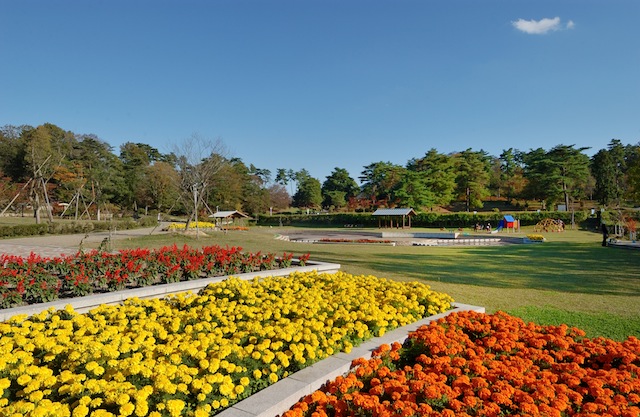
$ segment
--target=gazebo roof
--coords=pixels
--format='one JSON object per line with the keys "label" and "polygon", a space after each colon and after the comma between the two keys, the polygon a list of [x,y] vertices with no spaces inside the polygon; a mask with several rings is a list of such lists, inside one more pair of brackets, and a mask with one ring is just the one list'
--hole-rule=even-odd
{"label": "gazebo roof", "polygon": [[390,208],[385,209],[378,209],[371,215],[378,216],[397,216],[416,215],[415,211],[411,208]]}
{"label": "gazebo roof", "polygon": [[249,218],[251,217],[247,215],[236,210],[232,211],[220,211],[216,212],[209,216],[209,217],[214,218],[226,218],[230,217],[237,218]]}

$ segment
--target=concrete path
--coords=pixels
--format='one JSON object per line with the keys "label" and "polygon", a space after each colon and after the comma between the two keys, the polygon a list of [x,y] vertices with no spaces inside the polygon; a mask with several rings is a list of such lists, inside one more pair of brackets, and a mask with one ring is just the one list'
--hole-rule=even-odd
{"label": "concrete path", "polygon": [[[62,255],[69,255],[77,253],[81,245],[86,249],[96,248],[104,239],[109,237],[109,231],[103,232],[92,232],[88,234],[52,235],[6,239],[0,239],[0,254],[6,254],[26,257],[33,253],[37,254],[44,257],[56,257]],[[125,230],[119,230],[111,234],[111,240],[127,239],[127,238],[169,233],[162,230],[162,225],[155,228],[144,228]]]}

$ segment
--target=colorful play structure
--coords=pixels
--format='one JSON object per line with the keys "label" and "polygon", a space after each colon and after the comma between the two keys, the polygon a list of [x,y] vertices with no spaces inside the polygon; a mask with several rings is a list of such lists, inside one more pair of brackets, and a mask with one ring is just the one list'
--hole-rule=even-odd
{"label": "colorful play structure", "polygon": [[519,231],[520,225],[518,220],[514,219],[514,217],[510,215],[504,215],[503,219],[500,220],[497,228],[490,233],[497,233],[505,229],[509,232],[510,231],[515,232]]}

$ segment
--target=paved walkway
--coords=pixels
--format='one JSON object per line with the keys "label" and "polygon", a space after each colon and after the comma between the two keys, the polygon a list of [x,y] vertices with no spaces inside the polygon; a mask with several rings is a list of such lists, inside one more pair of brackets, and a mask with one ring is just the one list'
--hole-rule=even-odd
{"label": "paved walkway", "polygon": [[[37,254],[44,257],[54,257],[62,255],[69,255],[77,253],[80,248],[81,244],[85,249],[96,248],[104,239],[109,237],[109,231],[103,232],[92,232],[88,234],[52,235],[6,239],[0,239],[0,254],[8,254],[26,257],[33,253]],[[166,234],[167,232],[161,230],[163,226],[159,226],[155,228],[143,228],[117,231],[111,234],[111,240],[125,239],[133,237],[138,237],[153,234]]]}

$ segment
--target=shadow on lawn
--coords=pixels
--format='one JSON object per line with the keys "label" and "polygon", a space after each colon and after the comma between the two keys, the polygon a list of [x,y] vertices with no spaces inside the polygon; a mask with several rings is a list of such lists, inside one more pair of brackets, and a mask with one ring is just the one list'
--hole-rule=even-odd
{"label": "shadow on lawn", "polygon": [[[540,245],[510,245],[497,247],[431,248],[422,252],[408,253],[394,253],[393,249],[386,253],[372,253],[366,260],[338,261],[346,264],[368,268],[403,278],[501,288],[525,288],[590,294],[640,296],[640,252],[608,248],[590,244],[568,244],[560,242],[551,242]],[[335,253],[327,253],[327,257],[335,257]],[[323,256],[315,252],[313,256]]]}

